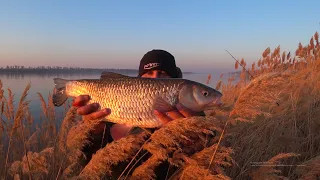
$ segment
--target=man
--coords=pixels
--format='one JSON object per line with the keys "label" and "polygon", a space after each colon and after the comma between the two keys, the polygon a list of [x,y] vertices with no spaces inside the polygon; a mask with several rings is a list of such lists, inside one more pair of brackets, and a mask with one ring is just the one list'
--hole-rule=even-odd
{"label": "man", "polygon": [[177,66],[178,78],[183,78],[183,75],[181,69],[178,67]]}
{"label": "man", "polygon": [[[176,65],[174,56],[168,52],[163,50],[153,50],[146,53],[140,61],[138,77],[147,78],[182,78],[182,73],[180,69]],[[105,134],[107,135],[104,139],[109,138],[108,134],[111,134],[112,138],[107,140],[107,143],[121,138],[128,134],[128,130],[124,127],[120,128],[113,128],[116,124],[106,122],[102,122],[92,131],[92,135],[97,143],[93,143],[90,147],[86,147],[84,151],[88,152],[89,154],[93,153],[100,148],[102,136],[104,129],[107,129]],[[77,111],[78,115],[83,115],[85,118],[93,121],[99,119],[103,118],[109,115],[113,111],[109,109],[98,109],[100,108],[99,104],[94,103],[92,104],[87,104],[90,99],[90,97],[86,95],[82,95],[75,98],[73,105],[79,107]],[[178,104],[175,111],[167,112],[163,112],[155,111],[155,115],[165,124],[175,119],[193,116],[200,115],[185,108]],[[112,127],[105,128],[108,123]]]}

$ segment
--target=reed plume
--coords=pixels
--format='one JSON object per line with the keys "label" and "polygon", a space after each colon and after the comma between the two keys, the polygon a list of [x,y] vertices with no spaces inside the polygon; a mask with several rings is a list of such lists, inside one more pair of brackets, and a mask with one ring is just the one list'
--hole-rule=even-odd
{"label": "reed plume", "polygon": [[[3,118],[2,118],[4,110],[4,101],[2,101],[3,95],[4,92],[2,88],[3,88],[3,85],[1,79],[0,80],[0,144],[1,146],[2,142],[3,133],[5,133],[5,130]],[[0,156],[2,153],[2,148],[0,145],[0,153],[1,151]],[[1,157],[0,160],[2,160]]]}
{"label": "reed plume", "polygon": [[90,162],[88,163],[79,176],[80,179],[100,179],[104,177],[115,177],[119,176],[121,172],[115,167],[123,167],[122,162],[125,166],[129,160],[134,157],[134,156],[138,151],[141,147],[141,145],[145,142],[148,135],[146,132],[143,132],[138,134],[130,135],[117,141],[112,142],[108,144],[103,148],[97,151],[97,152],[92,158]]}
{"label": "reed plume", "polygon": [[276,167],[281,165],[279,161],[279,160],[287,158],[299,156],[299,155],[292,153],[282,153],[273,157],[269,160],[266,162],[259,165],[260,164],[253,164],[255,163],[251,164],[255,166],[260,166],[259,168],[250,173],[250,175],[253,180],[268,179],[287,179],[287,177],[283,176],[281,176],[281,170],[274,169],[276,168]]}
{"label": "reed plume", "polygon": [[46,148],[39,153],[30,151],[24,156],[23,157],[21,161],[15,161],[11,166],[9,170],[9,175],[12,177],[16,175],[17,174],[22,175],[22,177],[27,177],[30,172],[32,175],[32,179],[42,179],[46,178],[49,173],[50,167],[50,161],[53,155],[53,148]]}
{"label": "reed plume", "polygon": [[68,165],[72,167],[66,169],[68,169],[68,171],[63,172],[62,177],[65,178],[69,178],[73,176],[78,175],[86,165],[87,159],[86,155],[83,151],[84,147],[90,143],[90,139],[91,139],[90,133],[101,121],[97,120],[93,122],[85,121],[79,121],[76,126],[71,127],[68,133],[66,140],[67,156],[66,165]]}
{"label": "reed plume", "polygon": [[[231,148],[221,147],[220,146],[212,166],[210,166],[211,160],[210,161],[213,151],[218,147],[217,144],[213,144],[212,146],[205,148],[201,151],[196,153],[189,157],[185,156],[181,157],[184,159],[185,164],[180,171],[180,172],[175,175],[174,178],[175,179],[179,178],[180,179],[231,179],[224,173],[224,168],[232,166],[232,157],[231,159],[232,150]],[[209,165],[210,167],[208,170]]]}
{"label": "reed plume", "polygon": [[77,108],[73,107],[72,107],[68,110],[67,114],[62,122],[58,136],[57,141],[57,145],[55,150],[57,150],[58,151],[60,155],[65,154],[66,154],[67,151],[66,142],[69,130],[76,124],[76,112]]}
{"label": "reed plume", "polygon": [[0,102],[2,100],[3,94],[4,93],[3,88],[3,84],[0,78]]}
{"label": "reed plume", "polygon": [[43,113],[45,116],[46,117],[48,118],[48,111],[46,103],[41,93],[37,92],[39,93],[37,93],[40,99],[41,104],[41,108]]}
{"label": "reed plume", "polygon": [[238,118],[238,120],[251,122],[258,116],[271,117],[272,113],[270,108],[273,107],[279,103],[279,96],[283,91],[288,84],[287,81],[291,73],[270,73],[268,74],[262,75],[256,78],[249,83],[246,87],[242,89],[231,113],[233,118]]}
{"label": "reed plume", "polygon": [[151,153],[151,157],[144,163],[133,171],[132,178],[138,179],[139,178],[149,178],[153,179],[157,178],[161,174],[156,174],[156,170],[159,166],[166,162],[176,167],[182,166],[185,163],[179,158],[174,158],[177,156],[189,156],[203,149],[209,145],[217,141],[217,134],[222,131],[223,122],[220,120],[213,117],[192,117],[185,119],[178,119],[169,123],[164,127],[156,131],[151,135],[150,140],[144,145],[144,149]]}
{"label": "reed plume", "polygon": [[[5,169],[4,176],[6,179],[7,172],[6,172],[9,161],[9,155],[10,153],[13,135],[17,132],[16,130],[22,125],[22,121],[24,114],[25,111],[28,107],[29,102],[26,101],[26,97],[30,88],[31,84],[29,83],[26,87],[21,96],[16,114],[12,117],[14,118],[13,126],[10,132],[9,143],[6,156],[5,165]],[[9,103],[10,101],[12,104],[13,100],[10,98],[13,98],[13,95],[9,95],[10,97]],[[10,105],[11,108],[14,109],[13,106]],[[9,92],[11,92],[10,90]],[[23,134],[23,131],[22,132]]]}
{"label": "reed plume", "polygon": [[315,157],[302,163],[296,168],[295,173],[298,177],[302,177],[300,178],[306,180],[311,180],[316,179],[320,177],[320,155],[319,155]]}

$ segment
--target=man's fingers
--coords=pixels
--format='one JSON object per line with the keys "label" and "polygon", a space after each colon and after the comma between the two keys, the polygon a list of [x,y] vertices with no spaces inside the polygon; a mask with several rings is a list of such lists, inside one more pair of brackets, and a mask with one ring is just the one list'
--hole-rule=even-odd
{"label": "man's fingers", "polygon": [[92,104],[91,104],[78,108],[77,113],[80,115],[87,115],[92,113],[98,110],[100,106],[99,105],[98,103],[94,103]]}
{"label": "man's fingers", "polygon": [[75,98],[74,99],[73,104],[71,105],[79,107],[84,106],[89,102],[91,98],[90,97],[89,95],[81,95]]}
{"label": "man's fingers", "polygon": [[163,124],[165,124],[171,121],[172,119],[165,114],[167,113],[160,112],[156,110],[155,109],[154,113],[160,120],[160,122],[161,120]]}
{"label": "man's fingers", "polygon": [[197,116],[198,114],[189,110],[183,109],[179,110],[179,111],[184,117],[188,117]]}
{"label": "man's fingers", "polygon": [[171,116],[171,119],[176,120],[174,119],[184,118],[185,116],[181,113],[178,111],[169,111],[171,112],[167,112],[167,114],[170,118]]}
{"label": "man's fingers", "polygon": [[197,116],[199,114],[197,113],[192,111],[184,107],[180,104],[177,104],[176,106],[179,112],[185,117]]}
{"label": "man's fingers", "polygon": [[91,113],[87,115],[86,116],[85,118],[89,120],[92,120],[101,119],[107,116],[111,113],[111,110],[109,109],[105,109],[95,112]]}
{"label": "man's fingers", "polygon": [[105,109],[101,110],[97,112],[91,113],[89,116],[88,114],[89,118],[94,119],[100,119],[105,117],[111,114],[111,110],[109,109]]}

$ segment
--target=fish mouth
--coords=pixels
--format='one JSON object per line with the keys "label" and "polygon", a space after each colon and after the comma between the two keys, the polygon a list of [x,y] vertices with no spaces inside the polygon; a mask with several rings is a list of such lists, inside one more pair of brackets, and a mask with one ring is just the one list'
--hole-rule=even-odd
{"label": "fish mouth", "polygon": [[217,108],[222,107],[223,103],[221,99],[221,97],[216,98],[215,100],[208,104],[206,108],[204,109],[207,110],[212,110]]}

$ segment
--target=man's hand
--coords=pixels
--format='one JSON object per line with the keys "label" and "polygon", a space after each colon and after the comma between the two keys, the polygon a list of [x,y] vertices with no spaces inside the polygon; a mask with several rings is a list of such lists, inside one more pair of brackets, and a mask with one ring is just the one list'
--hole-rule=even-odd
{"label": "man's hand", "polygon": [[192,111],[184,107],[180,104],[177,104],[176,106],[177,110],[175,111],[166,112],[162,112],[155,110],[155,115],[162,121],[164,125],[169,122],[176,119],[189,117],[194,116],[200,115],[199,113],[195,112]]}
{"label": "man's hand", "polygon": [[[79,107],[77,111],[77,112],[79,115],[83,115],[85,120],[97,120],[103,118],[107,116],[111,113],[111,110],[107,108],[105,109],[99,110],[100,106],[98,103],[87,104],[90,100],[90,96],[86,95],[80,95],[74,99],[73,106]],[[103,122],[99,123],[93,132],[95,134],[102,133],[104,128],[105,123]]]}

